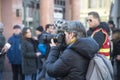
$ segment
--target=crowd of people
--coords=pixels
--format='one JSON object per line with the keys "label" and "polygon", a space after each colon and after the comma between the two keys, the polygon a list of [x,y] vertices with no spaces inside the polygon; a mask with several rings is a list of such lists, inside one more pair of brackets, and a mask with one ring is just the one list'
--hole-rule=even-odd
{"label": "crowd of people", "polygon": [[89,30],[87,31],[84,25],[79,21],[75,21],[59,20],[54,24],[47,24],[44,29],[41,25],[36,28],[36,38],[32,36],[32,31],[29,27],[25,27],[22,29],[20,25],[14,25],[13,28],[13,35],[6,41],[5,37],[3,34],[3,29],[4,25],[0,22],[0,80],[4,80],[2,78],[2,74],[4,69],[4,65],[5,55],[7,55],[10,64],[11,64],[13,76],[13,80],[86,80],[86,75],[88,68],[91,57],[92,59],[96,53],[99,54],[104,55],[107,59],[111,60],[111,62],[113,66],[114,74],[114,78],[115,80],[119,80],[120,78],[120,68],[119,70],[120,64],[120,29],[116,29],[114,22],[111,20],[107,22],[101,22],[99,14],[96,12],[89,12],[88,14],[87,21],[89,25]]}

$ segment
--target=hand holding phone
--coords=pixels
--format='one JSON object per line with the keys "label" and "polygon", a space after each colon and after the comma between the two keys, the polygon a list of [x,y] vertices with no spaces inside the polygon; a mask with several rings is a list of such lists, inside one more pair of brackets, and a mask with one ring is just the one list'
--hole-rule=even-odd
{"label": "hand holding phone", "polygon": [[0,53],[0,55],[2,55],[6,52],[5,51],[3,48]]}

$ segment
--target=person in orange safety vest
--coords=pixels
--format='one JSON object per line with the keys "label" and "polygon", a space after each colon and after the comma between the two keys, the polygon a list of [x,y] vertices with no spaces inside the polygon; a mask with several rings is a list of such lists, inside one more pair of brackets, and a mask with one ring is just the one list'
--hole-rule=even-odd
{"label": "person in orange safety vest", "polygon": [[99,45],[99,51],[98,52],[103,55],[107,57],[109,60],[110,56],[110,45],[109,36],[107,30],[106,31],[103,27],[102,29],[103,26],[101,26],[99,14],[96,12],[92,12],[88,13],[88,19],[87,20],[90,28],[89,29],[87,32],[87,35],[93,37]]}

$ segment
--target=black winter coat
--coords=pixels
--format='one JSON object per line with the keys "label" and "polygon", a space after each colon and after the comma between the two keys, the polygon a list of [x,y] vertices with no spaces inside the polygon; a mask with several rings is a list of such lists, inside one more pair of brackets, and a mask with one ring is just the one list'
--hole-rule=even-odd
{"label": "black winter coat", "polygon": [[59,56],[60,52],[59,49],[56,47],[55,46],[51,48],[50,53],[47,60],[46,64],[47,64],[46,66],[48,74],[52,77],[55,77],[56,79],[57,80],[86,80],[85,78],[87,70],[89,64],[90,58],[92,58],[94,55],[99,49],[99,47],[95,40],[94,40],[91,38],[82,38],[78,40],[73,44],[68,46],[68,48],[64,50],[64,52],[60,55]]}
{"label": "black winter coat", "polygon": [[21,46],[22,52],[22,68],[23,74],[27,74],[27,75],[36,73],[37,69],[37,60],[36,62],[37,58],[35,52],[35,47],[36,49],[35,45],[36,45],[34,40],[30,39],[23,39],[22,42]]}
{"label": "black winter coat", "polygon": [[118,56],[116,55],[120,55],[120,40],[116,41],[113,40],[113,52],[112,57],[115,58]]}
{"label": "black winter coat", "polygon": [[[40,56],[37,61],[38,63],[38,69],[42,69],[42,66],[44,62],[44,60],[46,60],[48,56],[50,48],[50,46],[48,42],[47,43],[45,39],[44,41],[45,36],[49,36],[50,34],[44,31],[38,36],[38,45],[41,44],[45,44],[47,48],[46,47],[46,51],[45,55],[40,55]],[[43,59],[43,60],[42,61],[42,59]]]}
{"label": "black winter coat", "polygon": [[[49,46],[50,41],[49,37],[50,37],[51,34],[44,31],[41,33],[42,34],[38,36],[38,42],[41,44],[46,44],[47,47],[45,55],[41,55],[41,58],[43,58],[47,59],[49,52],[50,48],[50,44]],[[46,38],[45,40],[43,39]],[[48,40],[49,38],[49,41]]]}
{"label": "black winter coat", "polygon": [[[0,35],[0,53],[5,43],[5,38],[3,34],[1,32]],[[0,72],[3,71],[4,65],[4,56],[2,55],[0,55]]]}

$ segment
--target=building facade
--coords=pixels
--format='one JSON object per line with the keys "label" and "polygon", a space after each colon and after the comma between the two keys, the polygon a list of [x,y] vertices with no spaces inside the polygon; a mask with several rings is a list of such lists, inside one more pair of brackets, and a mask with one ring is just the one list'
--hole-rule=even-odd
{"label": "building facade", "polygon": [[110,12],[111,0],[0,0],[0,20],[5,26],[5,32],[4,32],[7,37],[9,37],[12,33],[12,29],[13,25],[18,24],[25,25],[23,26],[32,27],[30,28],[35,29],[37,26],[42,25],[44,28],[46,24],[51,23],[53,24],[56,19],[76,20],[79,20],[83,22],[85,26],[87,26],[87,22],[86,19],[88,12],[93,11],[97,11],[100,15],[102,21],[106,21],[107,22],[109,18],[110,14]]}
{"label": "building facade", "polygon": [[81,6],[80,9],[80,21],[82,21],[87,27],[87,19],[86,19],[88,15],[89,12],[91,11],[95,11],[99,13],[101,20],[102,21],[108,22],[110,14],[110,7],[111,9],[110,5],[111,7],[111,2],[113,1],[110,0],[81,0],[80,5]]}
{"label": "building facade", "polygon": [[112,2],[110,14],[110,19],[114,21],[115,25],[115,27],[120,28],[120,0],[112,0]]}
{"label": "building facade", "polygon": [[49,23],[53,24],[56,19],[60,19],[73,20],[79,20],[80,18],[80,0],[0,0],[0,20],[4,25],[5,27],[4,28],[5,32],[4,32],[7,38],[12,34],[12,29],[13,25],[18,24],[23,25],[28,27],[32,27],[30,28],[35,29],[37,26],[42,25],[44,28],[45,26],[45,25]]}

